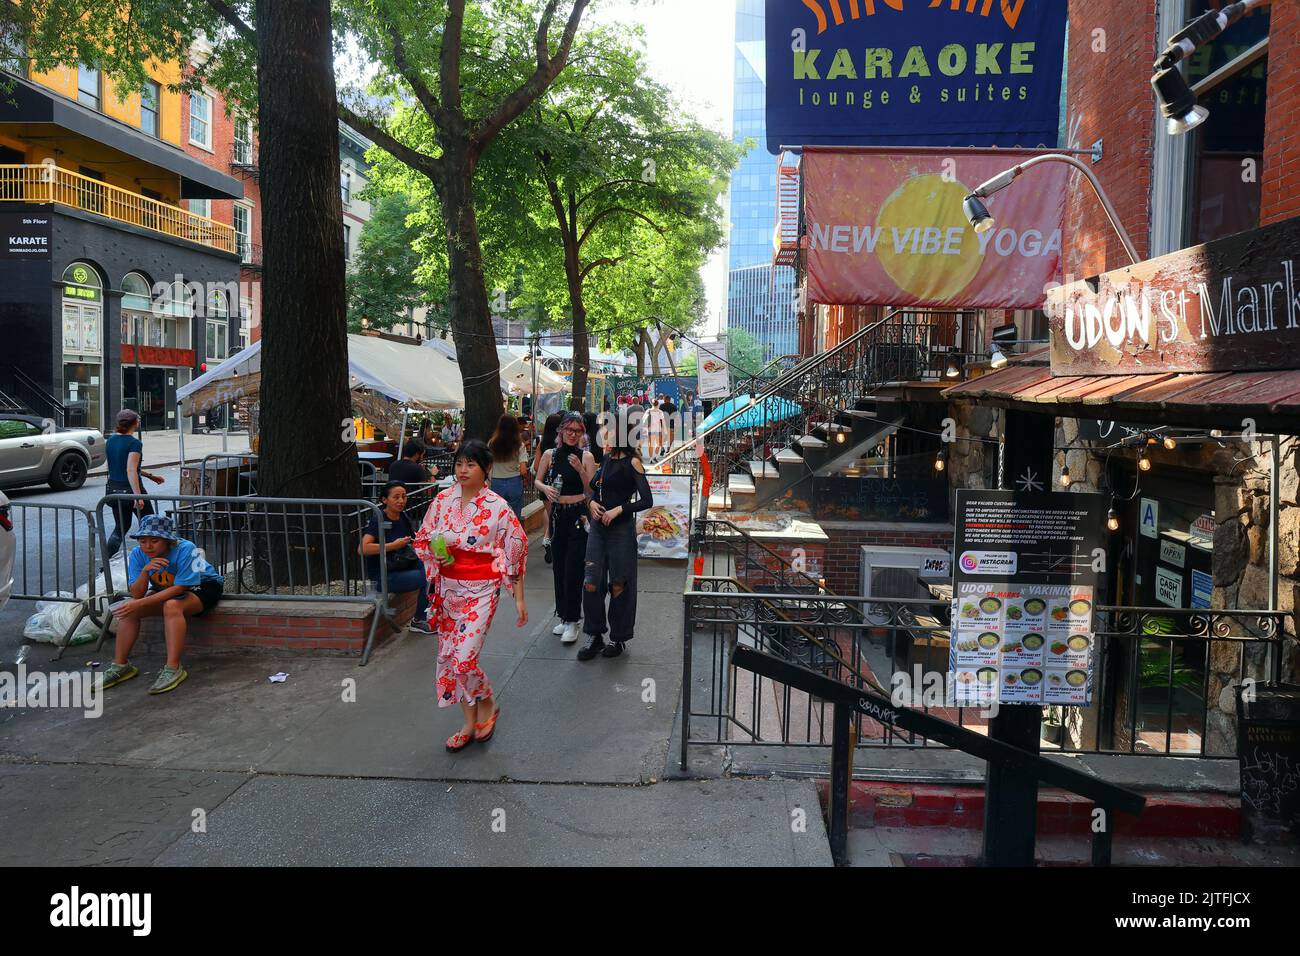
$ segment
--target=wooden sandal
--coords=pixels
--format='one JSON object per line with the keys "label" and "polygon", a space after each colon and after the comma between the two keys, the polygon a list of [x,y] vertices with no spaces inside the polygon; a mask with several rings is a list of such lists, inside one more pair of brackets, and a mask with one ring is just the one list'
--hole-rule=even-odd
{"label": "wooden sandal", "polygon": [[454,753],[464,749],[477,738],[464,732],[457,732],[445,742],[446,751]]}
{"label": "wooden sandal", "polygon": [[474,739],[479,742],[485,742],[491,739],[495,731],[495,727],[501,711],[499,705],[494,710],[492,717],[487,722],[475,724],[476,733]]}

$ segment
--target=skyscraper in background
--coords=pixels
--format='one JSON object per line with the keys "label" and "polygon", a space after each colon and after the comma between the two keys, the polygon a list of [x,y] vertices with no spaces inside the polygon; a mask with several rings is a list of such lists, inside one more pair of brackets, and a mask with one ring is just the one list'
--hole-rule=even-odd
{"label": "skyscraper in background", "polygon": [[730,230],[728,264],[728,328],[743,328],[763,345],[767,360],[797,351],[797,332],[794,305],[794,275],[792,269],[777,270],[775,284],[772,275],[773,239],[777,216],[777,189],[776,158],[765,149],[765,61],[764,0],[735,0],[735,22],[733,142],[753,139],[756,145],[744,158],[732,178],[730,193]]}

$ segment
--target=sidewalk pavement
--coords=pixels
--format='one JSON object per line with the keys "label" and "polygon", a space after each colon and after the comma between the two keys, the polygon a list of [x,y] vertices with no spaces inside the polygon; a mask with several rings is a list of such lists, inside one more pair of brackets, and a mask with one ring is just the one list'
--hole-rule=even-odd
{"label": "sidewalk pavement", "polygon": [[[227,437],[220,432],[208,434],[187,432],[184,437],[185,462],[198,462],[207,455],[224,453],[235,454],[247,453],[250,449],[249,438],[247,432],[231,432]],[[140,436],[143,446],[142,465],[147,470],[181,463],[178,430],[172,429],[146,432]],[[107,474],[107,465],[91,472],[92,476]]]}
{"label": "sidewalk pavement", "polygon": [[[680,689],[682,563],[643,561],[639,582],[638,634],[623,657],[582,662],[551,633],[552,577],[535,539],[527,589],[531,623],[516,630],[513,602],[505,596],[481,658],[503,709],[494,740],[448,755],[443,742],[461,724],[460,708],[439,709],[433,696],[436,639],[412,631],[381,649],[364,669],[354,660],[221,655],[188,658],[190,677],[177,691],[154,698],[146,694],[162,658],[135,655],[142,676],[105,692],[103,716],[87,720],[79,709],[0,710],[0,838],[9,864],[439,864],[443,863],[829,865],[830,857],[816,792],[810,781],[666,779]],[[70,650],[62,670],[111,660],[111,650]],[[49,660],[49,648],[39,647],[27,667]],[[196,809],[204,810],[205,832],[193,832]],[[281,669],[290,675],[281,685],[266,679]]]}

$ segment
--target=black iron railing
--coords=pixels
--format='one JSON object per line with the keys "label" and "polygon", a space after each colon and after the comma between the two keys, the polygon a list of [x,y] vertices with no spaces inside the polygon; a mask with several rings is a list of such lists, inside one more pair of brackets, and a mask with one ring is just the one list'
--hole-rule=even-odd
{"label": "black iron railing", "polygon": [[[816,748],[831,745],[831,715],[826,702],[752,674],[736,672],[728,663],[734,648],[744,646],[850,685],[896,696],[899,703],[975,732],[986,733],[991,715],[982,708],[957,706],[948,675],[950,605],[947,601],[834,595],[751,549],[749,554],[728,554],[729,573],[697,576],[685,594],[684,686],[693,688],[682,741],[683,761],[690,745]],[[1289,638],[1282,626],[1290,612],[1250,610],[1206,611],[1100,607],[1092,707],[1051,709],[1062,723],[1061,741],[1043,746],[1056,752],[1232,758],[1233,744],[1215,745],[1215,724],[1234,719],[1219,703],[1229,687],[1272,677]],[[854,726],[858,747],[929,747],[935,742],[858,713]],[[1171,658],[1155,657],[1165,679],[1155,680],[1150,661],[1163,648],[1172,649]],[[1144,633],[1142,621],[1162,620],[1161,634]],[[1227,742],[1233,734],[1222,730],[1217,736]]]}

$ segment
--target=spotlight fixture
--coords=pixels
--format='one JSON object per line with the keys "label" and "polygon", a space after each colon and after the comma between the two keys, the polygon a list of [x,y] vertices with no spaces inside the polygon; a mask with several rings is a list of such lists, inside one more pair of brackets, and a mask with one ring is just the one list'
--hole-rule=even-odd
{"label": "spotlight fixture", "polygon": [[1209,433],[1210,438],[1219,439],[1223,438],[1223,433],[1221,429],[1211,429]]}
{"label": "spotlight fixture", "polygon": [[947,454],[946,449],[941,448],[938,452],[935,460],[934,467],[937,472],[943,472],[946,468],[946,464]]}
{"label": "spotlight fixture", "polygon": [[1120,529],[1120,519],[1113,505],[1108,509],[1107,520],[1107,526],[1109,531],[1116,532]]}
{"label": "spotlight fixture", "polygon": [[1138,468],[1143,472],[1147,472],[1151,470],[1152,464],[1151,460],[1149,459],[1144,451],[1139,457],[1138,464]]}
{"label": "spotlight fixture", "polygon": [[974,193],[967,195],[963,202],[963,212],[976,233],[982,234],[994,229],[996,221],[989,211],[982,198]]}
{"label": "spotlight fixture", "polygon": [[1165,435],[1162,442],[1164,448],[1171,451],[1176,449],[1177,445],[1176,439],[1173,436]]}
{"label": "spotlight fixture", "polygon": [[1005,367],[1008,363],[1008,358],[1002,351],[998,345],[994,343],[991,350],[990,363],[993,369],[999,369]]}
{"label": "spotlight fixture", "polygon": [[1176,66],[1156,73],[1151,79],[1165,122],[1166,132],[1172,136],[1185,134],[1203,123],[1209,116],[1209,110],[1198,104],[1196,96]]}
{"label": "spotlight fixture", "polygon": [[1062,467],[1060,478],[1061,485],[1068,488],[1073,483],[1068,465]]}
{"label": "spotlight fixture", "polygon": [[945,374],[947,378],[956,378],[960,376],[960,370],[956,362],[950,360],[947,366]]}

